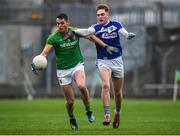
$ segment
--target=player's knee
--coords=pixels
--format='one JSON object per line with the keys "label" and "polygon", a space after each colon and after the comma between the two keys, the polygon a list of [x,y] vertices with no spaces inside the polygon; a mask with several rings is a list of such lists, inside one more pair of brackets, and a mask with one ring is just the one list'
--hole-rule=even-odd
{"label": "player's knee", "polygon": [[74,99],[70,99],[66,101],[66,104],[69,105],[73,105],[74,103]]}
{"label": "player's knee", "polygon": [[122,98],[122,94],[121,91],[115,91],[115,96],[119,98]]}
{"label": "player's knee", "polygon": [[78,88],[81,90],[79,91],[83,91],[87,89],[86,85],[82,84],[81,84],[79,86],[78,84]]}
{"label": "player's knee", "polygon": [[103,84],[102,86],[103,90],[105,90],[109,91],[110,87],[108,84]]}

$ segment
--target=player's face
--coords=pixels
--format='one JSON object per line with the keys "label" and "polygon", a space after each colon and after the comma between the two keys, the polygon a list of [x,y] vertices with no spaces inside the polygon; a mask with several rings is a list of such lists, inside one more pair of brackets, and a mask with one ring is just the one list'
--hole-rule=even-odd
{"label": "player's face", "polygon": [[69,22],[64,19],[61,19],[57,18],[56,20],[56,24],[58,28],[59,31],[62,32],[66,32],[68,28]]}
{"label": "player's face", "polygon": [[97,20],[99,24],[103,24],[102,25],[107,23],[109,19],[109,15],[108,12],[107,12],[103,9],[101,9],[97,11]]}

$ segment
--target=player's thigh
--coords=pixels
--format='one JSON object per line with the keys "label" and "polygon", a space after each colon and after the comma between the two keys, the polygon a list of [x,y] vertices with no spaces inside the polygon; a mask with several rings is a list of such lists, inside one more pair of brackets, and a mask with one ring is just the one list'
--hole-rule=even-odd
{"label": "player's thigh", "polygon": [[106,60],[97,60],[96,63],[97,69],[100,75],[102,81],[102,85],[110,85],[111,71],[110,66],[109,68],[108,64]]}
{"label": "player's thigh", "polygon": [[85,87],[86,87],[86,80],[85,71],[81,69],[82,70],[77,70],[74,74],[73,76],[75,81],[76,82],[78,86]]}
{"label": "player's thigh", "polygon": [[67,101],[72,101],[73,103],[74,99],[74,96],[73,89],[71,84],[66,84],[68,85],[62,85],[61,87],[63,91],[65,97]]}
{"label": "player's thigh", "polygon": [[106,67],[102,67],[98,69],[100,70],[99,71],[102,82],[102,84],[106,84],[106,85],[110,86],[111,70]]}
{"label": "player's thigh", "polygon": [[79,63],[73,70],[72,75],[73,79],[74,79],[78,86],[79,87],[86,87],[86,78],[84,68],[84,63]]}

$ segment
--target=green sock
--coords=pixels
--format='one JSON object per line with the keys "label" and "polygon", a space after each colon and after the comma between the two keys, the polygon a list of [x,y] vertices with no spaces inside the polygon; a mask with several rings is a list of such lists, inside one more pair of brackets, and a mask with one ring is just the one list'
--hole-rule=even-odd
{"label": "green sock", "polygon": [[86,112],[90,111],[90,104],[85,104],[85,108]]}
{"label": "green sock", "polygon": [[69,118],[72,119],[74,118],[74,114],[72,113],[73,114],[69,114]]}

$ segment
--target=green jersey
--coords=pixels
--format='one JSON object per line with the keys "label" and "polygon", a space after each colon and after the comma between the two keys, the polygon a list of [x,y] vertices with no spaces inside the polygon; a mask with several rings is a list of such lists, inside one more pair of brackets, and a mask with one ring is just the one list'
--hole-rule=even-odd
{"label": "green jersey", "polygon": [[[74,36],[65,40],[63,38],[63,33],[61,32],[56,31],[56,32],[50,35],[47,40],[47,44],[49,44],[53,46],[56,56],[56,66],[59,70],[72,68],[78,64],[78,63],[83,62],[83,59],[82,54],[80,49],[79,44],[80,37],[78,35],[74,35]],[[73,29],[72,27],[68,27],[68,29]]]}

